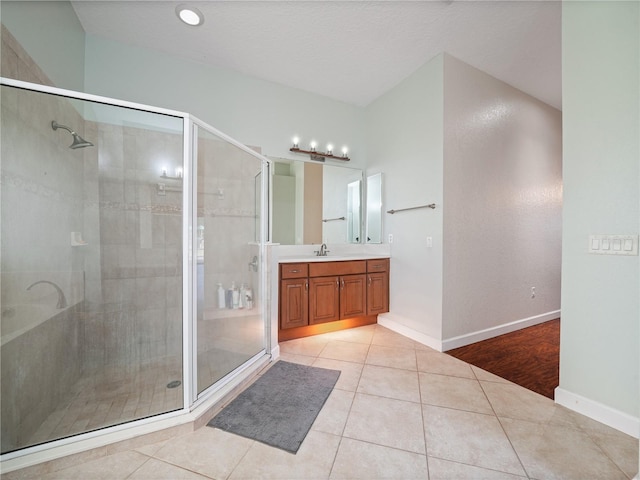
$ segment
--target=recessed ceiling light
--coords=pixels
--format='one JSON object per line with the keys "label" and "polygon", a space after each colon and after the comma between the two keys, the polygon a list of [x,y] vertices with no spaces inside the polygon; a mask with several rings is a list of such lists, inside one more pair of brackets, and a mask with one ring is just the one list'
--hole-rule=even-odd
{"label": "recessed ceiling light", "polygon": [[204,23],[204,17],[202,13],[196,8],[185,5],[178,5],[176,8],[176,13],[179,19],[185,23],[191,26],[198,26]]}

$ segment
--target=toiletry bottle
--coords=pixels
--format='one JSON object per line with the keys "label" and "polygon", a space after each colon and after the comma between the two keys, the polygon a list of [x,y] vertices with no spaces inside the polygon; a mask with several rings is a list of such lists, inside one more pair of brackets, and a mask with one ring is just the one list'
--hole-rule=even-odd
{"label": "toiletry bottle", "polygon": [[217,285],[218,305],[218,309],[222,309],[226,308],[226,294],[225,290],[222,285],[222,283],[218,283]]}
{"label": "toiletry bottle", "polygon": [[238,309],[239,307],[239,291],[235,285],[233,283],[232,292],[233,309]]}
{"label": "toiletry bottle", "polygon": [[246,283],[242,283],[240,288],[239,295],[239,308],[241,309],[246,307],[246,291],[247,287]]}
{"label": "toiletry bottle", "polygon": [[233,292],[235,289],[235,282],[232,282],[231,287],[227,290],[226,295],[226,308],[228,309],[232,309],[233,307]]}

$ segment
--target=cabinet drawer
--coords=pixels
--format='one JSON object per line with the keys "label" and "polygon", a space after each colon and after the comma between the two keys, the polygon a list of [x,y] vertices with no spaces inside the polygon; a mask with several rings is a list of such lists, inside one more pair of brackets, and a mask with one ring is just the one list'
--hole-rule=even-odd
{"label": "cabinet drawer", "polygon": [[366,272],[366,260],[359,260],[355,261],[320,262],[309,263],[309,276],[312,277],[333,276],[338,275],[361,274]]}
{"label": "cabinet drawer", "polygon": [[281,279],[299,278],[303,278],[308,276],[308,263],[287,263],[285,264],[281,264]]}
{"label": "cabinet drawer", "polygon": [[385,259],[367,260],[367,272],[371,273],[380,272],[385,272],[389,270],[389,258],[383,258]]}

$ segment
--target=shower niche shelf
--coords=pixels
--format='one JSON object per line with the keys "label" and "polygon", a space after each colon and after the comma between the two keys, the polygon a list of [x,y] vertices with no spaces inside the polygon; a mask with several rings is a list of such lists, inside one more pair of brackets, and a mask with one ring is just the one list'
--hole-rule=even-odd
{"label": "shower niche shelf", "polygon": [[71,246],[85,246],[89,244],[83,239],[82,234],[81,232],[71,232],[70,236],[71,238]]}

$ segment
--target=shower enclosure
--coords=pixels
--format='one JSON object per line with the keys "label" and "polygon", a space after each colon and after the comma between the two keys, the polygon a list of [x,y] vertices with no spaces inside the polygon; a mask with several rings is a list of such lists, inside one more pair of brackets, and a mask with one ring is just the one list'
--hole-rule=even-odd
{"label": "shower enclosure", "polygon": [[1,81],[0,263],[1,447],[3,459],[78,435],[147,422],[151,417],[179,415],[191,410],[250,364],[263,358],[267,351],[262,267],[265,201],[255,195],[268,187],[254,188],[268,160],[189,115],[5,79]]}

